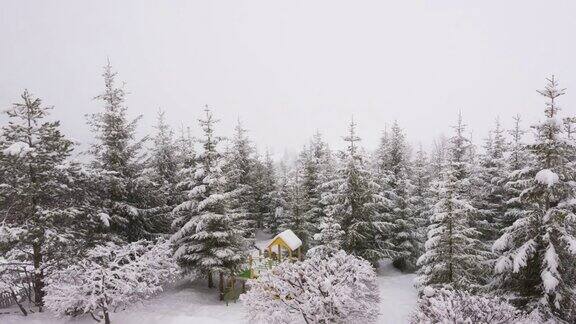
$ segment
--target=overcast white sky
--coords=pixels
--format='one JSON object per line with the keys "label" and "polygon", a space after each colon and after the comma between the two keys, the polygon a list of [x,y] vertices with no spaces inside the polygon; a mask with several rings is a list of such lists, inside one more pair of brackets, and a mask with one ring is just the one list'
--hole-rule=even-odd
{"label": "overcast white sky", "polygon": [[83,143],[92,140],[83,115],[101,110],[99,103],[91,99],[102,90],[101,70],[108,56],[130,94],[127,102],[131,115],[144,114],[140,133],[149,131],[159,107],[165,110],[170,123],[177,128],[181,123],[195,125],[204,104],[209,104],[221,121],[220,132],[227,135],[239,116],[261,150],[269,146],[277,153],[299,149],[318,128],[333,146],[339,147],[351,115],[358,121],[360,134],[368,150],[376,147],[382,128],[396,119],[405,128],[410,140],[428,145],[440,132],[449,133],[459,108],[476,137],[481,138],[498,115],[507,127],[518,112],[529,122],[542,115],[543,100],[535,92],[550,74],[556,74],[568,93],[561,101],[565,113],[575,113],[576,93],[576,1],[304,1],[240,0],[218,1],[2,1],[0,5],[0,106],[7,106],[16,101],[25,87],[42,98],[46,104],[56,106],[52,116],[61,120],[66,133]]}

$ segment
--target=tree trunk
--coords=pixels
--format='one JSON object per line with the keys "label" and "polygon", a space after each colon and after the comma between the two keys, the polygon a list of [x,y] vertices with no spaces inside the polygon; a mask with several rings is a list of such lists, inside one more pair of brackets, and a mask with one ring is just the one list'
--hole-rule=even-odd
{"label": "tree trunk", "polygon": [[208,288],[213,288],[214,286],[212,273],[210,270],[208,273]]}
{"label": "tree trunk", "polygon": [[224,299],[224,274],[221,270],[219,273],[219,287],[220,297],[220,301],[223,301]]}
{"label": "tree trunk", "polygon": [[108,311],[106,309],[104,312],[104,316],[105,324],[109,324],[111,323]]}
{"label": "tree trunk", "polygon": [[42,262],[41,245],[38,243],[33,243],[33,252],[34,274],[34,293],[35,303],[39,308],[39,312],[42,312],[43,304],[44,291],[43,290],[44,286],[43,273],[41,269]]}
{"label": "tree trunk", "polygon": [[28,315],[28,314],[24,307],[21,304],[18,299],[18,297],[12,288],[10,288],[10,291],[13,298],[15,302],[25,317],[26,316]]}

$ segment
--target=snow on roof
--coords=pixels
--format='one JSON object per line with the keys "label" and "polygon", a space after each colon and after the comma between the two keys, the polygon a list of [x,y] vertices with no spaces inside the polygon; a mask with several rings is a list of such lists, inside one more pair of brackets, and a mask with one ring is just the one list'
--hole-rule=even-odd
{"label": "snow on roof", "polygon": [[291,250],[293,251],[295,250],[302,245],[302,241],[296,236],[294,232],[289,229],[280,233],[270,240],[266,245],[266,247],[270,246],[271,243],[278,238],[282,239]]}

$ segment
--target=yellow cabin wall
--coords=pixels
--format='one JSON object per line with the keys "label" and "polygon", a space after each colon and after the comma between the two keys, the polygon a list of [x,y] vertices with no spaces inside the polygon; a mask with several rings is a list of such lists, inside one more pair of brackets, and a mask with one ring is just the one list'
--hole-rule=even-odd
{"label": "yellow cabin wall", "polygon": [[283,248],[288,251],[292,251],[291,250],[287,244],[280,238],[276,238],[275,240],[271,242],[268,246],[268,248],[272,246],[277,245],[281,246]]}

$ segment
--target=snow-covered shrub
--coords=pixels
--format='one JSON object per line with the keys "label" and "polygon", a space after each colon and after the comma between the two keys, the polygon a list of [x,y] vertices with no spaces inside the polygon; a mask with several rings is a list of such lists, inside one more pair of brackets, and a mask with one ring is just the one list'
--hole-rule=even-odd
{"label": "snow-covered shrub", "polygon": [[25,296],[30,300],[32,295],[31,286],[33,280],[32,275],[34,270],[32,265],[21,261],[15,258],[14,254],[10,253],[0,258],[0,294],[9,294],[13,299],[15,304],[17,304],[23,315],[27,315],[27,312],[20,300]]}
{"label": "snow-covered shrub", "polygon": [[420,300],[411,321],[413,323],[481,323],[489,324],[504,323],[514,323],[521,319],[521,313],[514,307],[504,300],[496,298],[491,298],[486,296],[472,295],[468,292],[443,289],[436,290],[428,286],[423,289],[423,295]]}
{"label": "snow-covered shrub", "polygon": [[109,323],[109,313],[121,309],[138,300],[147,298],[162,290],[162,285],[174,279],[178,271],[177,266],[171,255],[172,251],[169,242],[162,241],[156,244],[146,241],[138,241],[127,245],[119,246],[113,243],[97,246],[89,251],[85,259],[74,265],[53,273],[45,290],[47,294],[45,300],[47,308],[60,315],[67,315],[74,316],[82,314],[91,314],[96,320],[105,319],[105,323]]}
{"label": "snow-covered shrub", "polygon": [[289,323],[295,320],[303,318],[307,323],[343,323],[374,322],[378,315],[378,308],[379,298],[375,272],[369,262],[347,254],[343,250],[332,255],[324,257],[314,256],[304,261],[293,263],[286,261],[250,283],[250,288],[248,292],[240,297],[248,309],[248,313],[251,321],[265,323]]}

